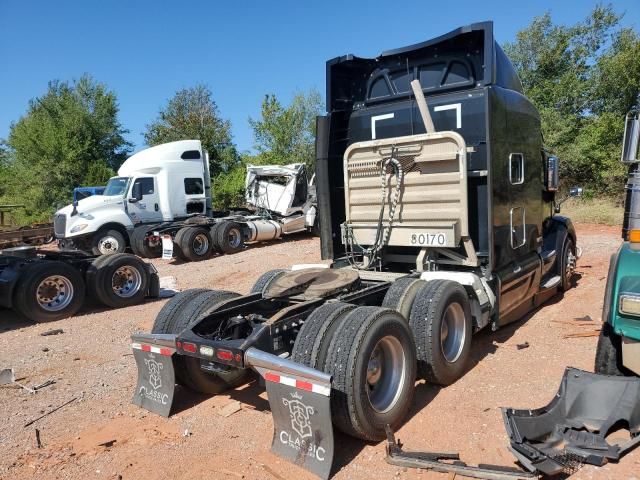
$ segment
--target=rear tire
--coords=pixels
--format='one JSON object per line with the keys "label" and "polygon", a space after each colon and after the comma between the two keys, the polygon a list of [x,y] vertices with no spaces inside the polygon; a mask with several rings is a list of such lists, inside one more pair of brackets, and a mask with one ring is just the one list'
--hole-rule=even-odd
{"label": "rear tire", "polygon": [[305,321],[296,338],[292,352],[292,360],[315,369],[323,370],[330,344],[336,331],[345,319],[347,314],[351,311],[356,308],[356,305],[337,302],[335,303],[327,303],[314,310]]}
{"label": "rear tire", "polygon": [[468,296],[463,286],[456,282],[447,280],[432,280],[423,285],[418,292],[411,311],[409,322],[416,344],[419,376],[430,382],[446,386],[458,380],[465,372],[471,348],[472,322]]}
{"label": "rear tire", "polygon": [[90,295],[104,305],[113,308],[119,308],[138,304],[143,302],[149,287],[150,280],[147,265],[142,259],[130,254],[116,254],[97,258],[91,265],[87,271],[87,286]]}
{"label": "rear tire", "polygon": [[81,307],[84,301],[85,293],[85,284],[79,272],[71,266],[65,263],[57,261],[44,261],[27,265],[21,272],[15,289],[14,304],[15,309],[24,316],[35,322],[46,322],[58,320],[74,315]]}
{"label": "rear tire", "polygon": [[94,255],[110,255],[124,252],[127,246],[125,238],[120,231],[112,229],[106,229],[104,230],[100,230],[95,234],[93,236],[91,242],[91,250]]}
{"label": "rear tire", "polygon": [[148,242],[147,234],[155,228],[154,226],[139,226],[141,227],[136,227],[130,237],[130,246],[134,254],[142,258],[159,258],[162,254],[162,248],[161,244],[154,247],[150,246]]}
{"label": "rear tire", "polygon": [[208,259],[211,255],[212,247],[212,242],[209,230],[203,227],[184,227],[177,232],[173,243],[177,245],[176,252],[177,256],[183,260],[188,261],[200,261]]}
{"label": "rear tire", "polygon": [[331,342],[324,370],[333,376],[331,406],[334,425],[348,435],[370,441],[377,441],[385,438],[385,425],[389,424],[395,430],[406,416],[412,403],[416,370],[416,357],[413,337],[405,319],[392,310],[375,307],[358,307],[349,313],[335,333]]}
{"label": "rear tire", "polygon": [[220,224],[216,231],[217,239],[217,244],[223,253],[227,254],[231,253],[235,253],[241,250],[244,245],[244,239],[243,239],[241,226],[237,222],[225,221]]}
{"label": "rear tire", "polygon": [[261,275],[250,290],[251,294],[259,293],[263,293],[272,281],[287,271],[283,269],[275,269],[266,272]]}
{"label": "rear tire", "polygon": [[385,295],[382,305],[385,308],[389,308],[398,312],[408,321],[414,301],[418,292],[422,286],[426,284],[426,281],[415,278],[402,278],[395,281],[391,286]]}
{"label": "rear tire", "polygon": [[595,373],[614,376],[630,376],[634,374],[624,367],[622,361],[622,340],[620,336],[615,333],[609,323],[604,323],[600,333],[596,350],[595,361]]}

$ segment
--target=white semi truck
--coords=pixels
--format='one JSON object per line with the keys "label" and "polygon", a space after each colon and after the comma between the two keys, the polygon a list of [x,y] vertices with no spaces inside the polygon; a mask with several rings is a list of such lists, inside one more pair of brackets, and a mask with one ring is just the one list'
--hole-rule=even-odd
{"label": "white semi truck", "polygon": [[316,213],[314,186],[308,183],[304,164],[294,164],[283,166],[249,166],[246,181],[246,202],[254,209],[237,212],[213,212],[208,155],[198,140],[185,140],[164,144],[142,150],[126,160],[118,171],[118,176],[110,179],[103,194],[76,201],[57,212],[54,218],[54,229],[61,248],[90,252],[95,255],[121,253],[128,247],[137,255],[147,258],[159,257],[167,246],[182,260],[196,261],[208,258],[213,252],[232,253],[242,248],[245,242],[266,241],[279,238],[283,235],[313,229]]}

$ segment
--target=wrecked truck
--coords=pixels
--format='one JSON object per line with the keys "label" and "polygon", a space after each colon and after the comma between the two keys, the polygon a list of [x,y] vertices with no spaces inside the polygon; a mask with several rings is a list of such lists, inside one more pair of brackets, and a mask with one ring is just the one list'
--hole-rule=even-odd
{"label": "wrecked truck", "polygon": [[334,449],[333,428],[368,442],[385,439],[385,427],[398,428],[411,408],[416,377],[442,386],[452,384],[466,372],[474,334],[485,327],[495,330],[519,318],[554,295],[570,288],[578,254],[576,233],[569,218],[558,215],[558,159],[543,148],[539,113],[524,95],[516,71],[493,36],[492,22],[469,25],[419,44],[384,52],[375,59],[344,55],[327,61],[327,115],[317,118],[316,183],[322,258],[331,264],[265,272],[246,295],[220,290],[192,289],[179,294],[162,307],[151,333],[132,335],[132,345],[139,372],[133,403],[162,415],[169,415],[177,385],[212,395],[245,382],[251,369],[265,382],[274,422],[273,452],[327,479],[330,474]]}

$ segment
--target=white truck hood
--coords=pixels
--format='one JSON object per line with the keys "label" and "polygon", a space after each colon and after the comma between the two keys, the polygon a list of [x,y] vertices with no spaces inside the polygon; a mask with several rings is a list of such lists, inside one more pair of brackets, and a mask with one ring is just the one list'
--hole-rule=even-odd
{"label": "white truck hood", "polygon": [[[78,205],[76,209],[79,214],[89,214],[93,211],[98,210],[107,205],[111,205],[118,204],[123,202],[123,195],[112,196],[94,195],[78,201]],[[69,204],[56,212],[56,214],[65,214],[69,216],[73,210],[73,205]]]}
{"label": "white truck hood", "polygon": [[257,208],[266,210],[284,215],[289,215],[295,195],[298,177],[303,174],[305,168],[304,164],[299,163],[281,166],[273,165],[262,166],[248,165],[245,186],[245,198],[247,203]]}

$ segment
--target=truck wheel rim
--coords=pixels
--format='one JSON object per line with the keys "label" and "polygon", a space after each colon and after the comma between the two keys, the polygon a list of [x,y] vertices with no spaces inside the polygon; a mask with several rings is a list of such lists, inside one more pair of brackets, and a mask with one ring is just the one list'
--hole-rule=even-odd
{"label": "truck wheel rim", "polygon": [[57,312],[62,310],[69,306],[73,299],[74,293],[73,285],[69,279],[62,276],[54,275],[44,278],[39,284],[36,290],[36,299],[39,306],[44,310],[50,312]]}
{"label": "truck wheel rim", "polygon": [[99,242],[98,247],[99,251],[103,254],[110,254],[117,253],[119,249],[119,242],[115,237],[111,236],[107,236],[102,238]]}
{"label": "truck wheel rim", "polygon": [[227,238],[229,246],[233,248],[237,248],[240,246],[241,242],[241,235],[239,230],[234,228],[229,231],[228,234]]}
{"label": "truck wheel rim", "polygon": [[366,389],[369,401],[374,410],[380,413],[388,412],[396,405],[400,397],[406,374],[406,361],[403,347],[399,340],[392,336],[386,336],[378,341],[370,356],[367,366]]}
{"label": "truck wheel rim", "polygon": [[459,303],[455,302],[450,304],[445,311],[442,319],[440,336],[441,348],[444,357],[447,362],[452,363],[458,360],[463,350],[466,334],[466,329],[465,314],[463,308]]}
{"label": "truck wheel rim", "polygon": [[196,235],[192,243],[192,247],[194,254],[198,256],[202,256],[206,254],[209,250],[209,241],[206,234],[201,233]]}
{"label": "truck wheel rim", "polygon": [[567,256],[566,261],[565,276],[567,280],[571,280],[571,278],[576,267],[576,257],[573,253],[572,249],[569,247],[567,247]]}
{"label": "truck wheel rim", "polygon": [[116,295],[122,298],[129,298],[135,295],[140,290],[142,283],[142,276],[137,269],[129,266],[122,266],[115,271],[112,280],[112,289]]}

